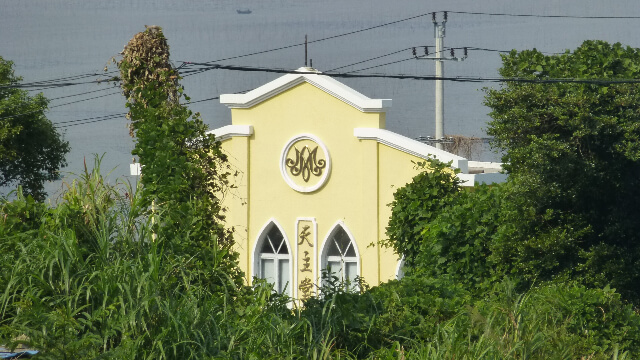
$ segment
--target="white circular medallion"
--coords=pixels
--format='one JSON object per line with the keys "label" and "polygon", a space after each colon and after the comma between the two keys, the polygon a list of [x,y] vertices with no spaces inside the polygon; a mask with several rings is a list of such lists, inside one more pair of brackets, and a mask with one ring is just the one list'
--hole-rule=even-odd
{"label": "white circular medallion", "polygon": [[297,191],[306,193],[315,191],[325,184],[330,173],[331,167],[331,161],[329,153],[325,145],[316,137],[310,134],[300,134],[289,140],[282,151],[280,162],[280,167],[281,173],[286,183],[293,189]]}

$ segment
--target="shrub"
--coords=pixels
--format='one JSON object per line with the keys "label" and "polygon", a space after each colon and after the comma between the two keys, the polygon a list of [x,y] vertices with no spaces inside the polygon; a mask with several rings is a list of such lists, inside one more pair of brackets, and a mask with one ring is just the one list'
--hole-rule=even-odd
{"label": "shrub", "polygon": [[421,238],[422,231],[429,222],[434,220],[440,212],[449,207],[460,191],[460,181],[456,176],[456,171],[450,168],[448,164],[443,163],[436,159],[429,159],[424,162],[416,163],[416,168],[425,170],[414,177],[412,181],[394,193],[394,200],[390,205],[392,213],[387,230],[388,240],[382,241],[383,245],[391,247],[399,254],[404,255],[405,263],[408,267],[414,266],[422,245],[416,240]]}

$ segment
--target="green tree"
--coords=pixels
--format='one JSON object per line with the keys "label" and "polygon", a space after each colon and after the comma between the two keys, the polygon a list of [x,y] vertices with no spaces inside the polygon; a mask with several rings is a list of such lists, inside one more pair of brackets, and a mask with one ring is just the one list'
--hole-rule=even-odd
{"label": "green tree", "polygon": [[502,185],[477,185],[475,188],[460,192],[453,200],[451,206],[440,212],[429,222],[425,225],[420,237],[420,251],[413,271],[422,276],[432,278],[449,277],[456,283],[462,285],[467,291],[477,294],[485,292],[491,288],[493,282],[501,278],[501,274],[495,274],[495,265],[490,260],[490,249],[499,224],[503,198]]}
{"label": "green tree", "polygon": [[[193,255],[192,268],[202,272],[202,279],[211,280],[206,273],[213,267],[225,267],[229,276],[238,286],[243,283],[242,274],[235,261],[238,255],[231,249],[233,241],[230,231],[224,227],[224,212],[220,200],[220,194],[227,185],[229,172],[227,168],[226,157],[212,134],[207,134],[207,128],[197,113],[192,113],[180,100],[188,101],[179,84],[179,75],[169,62],[169,45],[160,27],[152,26],[134,36],[125,47],[122,58],[118,63],[121,85],[127,100],[132,133],[137,141],[132,153],[138,157],[141,166],[142,199],[151,210],[164,215],[164,220],[155,224],[157,235],[171,240],[166,243],[164,252]],[[217,258],[212,253],[225,252],[224,263],[210,263]],[[191,224],[190,231],[184,232],[183,223]]]}
{"label": "green tree", "polygon": [[399,254],[404,256],[406,266],[411,267],[416,266],[416,260],[421,250],[422,245],[420,241],[423,231],[429,222],[433,221],[439,214],[451,205],[461,189],[459,180],[456,176],[457,170],[452,170],[448,165],[436,159],[429,159],[424,162],[416,163],[416,168],[425,170],[413,178],[412,182],[398,189],[394,194],[394,201],[389,205],[393,211],[386,232],[389,239],[382,242],[383,245],[391,247]]}
{"label": "green tree", "polygon": [[14,75],[13,62],[0,58],[0,186],[8,186],[16,183],[22,185],[25,193],[32,195],[35,199],[42,200],[47,195],[44,191],[44,182],[57,179],[59,168],[66,166],[65,156],[69,149],[69,144],[65,141],[45,115],[48,101],[41,93],[34,96],[29,96],[28,92],[19,88],[19,83],[22,79]]}
{"label": "green tree", "polygon": [[[588,285],[602,287],[610,283],[627,297],[640,299],[640,211],[640,104],[640,88],[638,84],[621,81],[640,78],[640,50],[600,41],[586,41],[574,51],[558,55],[544,55],[536,49],[502,55],[503,65],[499,73],[506,78],[525,78],[536,82],[508,82],[500,88],[487,90],[485,104],[491,108],[488,134],[494,137],[494,146],[504,151],[503,165],[510,175],[496,241],[492,246],[494,261],[508,273],[517,274],[529,282],[565,277],[579,279]],[[549,80],[558,78],[584,80],[579,82]]]}

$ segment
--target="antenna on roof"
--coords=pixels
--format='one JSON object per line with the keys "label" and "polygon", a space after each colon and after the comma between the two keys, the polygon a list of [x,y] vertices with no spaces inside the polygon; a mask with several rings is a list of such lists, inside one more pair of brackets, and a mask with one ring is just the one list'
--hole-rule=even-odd
{"label": "antenna on roof", "polygon": [[307,34],[306,36],[305,34],[305,59],[304,66],[307,67],[308,50]]}

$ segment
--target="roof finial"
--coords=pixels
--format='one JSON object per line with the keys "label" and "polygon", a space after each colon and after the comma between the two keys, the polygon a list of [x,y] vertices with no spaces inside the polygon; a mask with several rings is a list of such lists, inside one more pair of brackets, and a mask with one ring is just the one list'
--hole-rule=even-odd
{"label": "roof finial", "polygon": [[308,48],[307,36],[305,33],[305,59],[304,66],[307,67]]}

